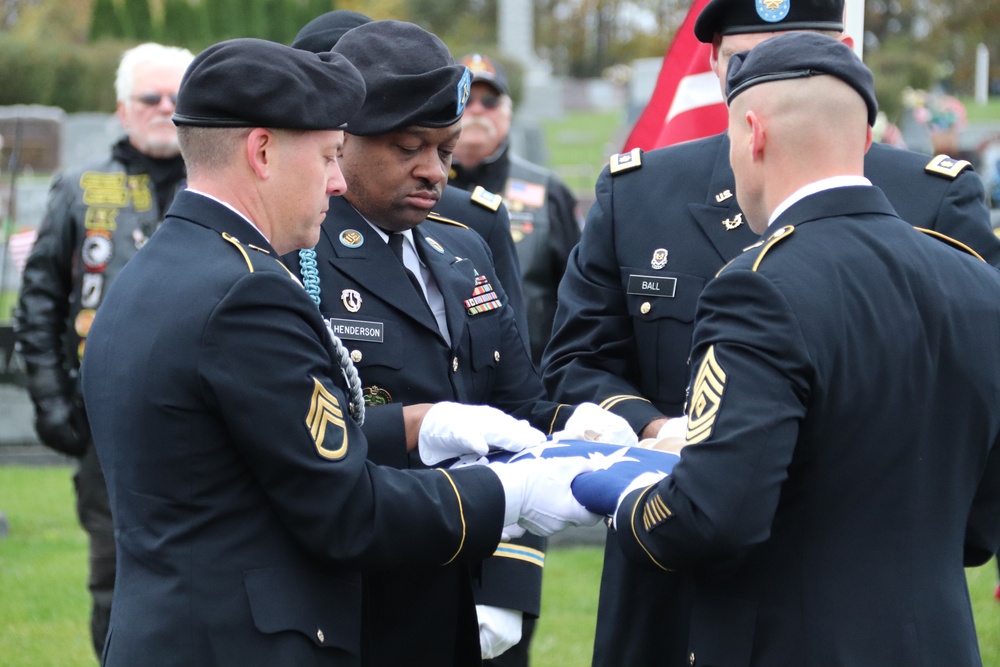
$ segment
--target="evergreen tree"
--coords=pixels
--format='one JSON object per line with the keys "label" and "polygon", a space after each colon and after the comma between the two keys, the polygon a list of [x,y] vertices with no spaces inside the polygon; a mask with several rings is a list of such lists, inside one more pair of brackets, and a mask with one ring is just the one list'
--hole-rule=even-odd
{"label": "evergreen tree", "polygon": [[89,41],[92,43],[108,39],[113,40],[124,38],[124,31],[121,20],[115,7],[113,0],[95,0],[91,13],[89,35]]}
{"label": "evergreen tree", "polygon": [[301,14],[298,24],[298,28],[300,28],[313,19],[336,8],[336,3],[331,0],[305,0],[305,2],[299,5],[299,10]]}
{"label": "evergreen tree", "polygon": [[154,31],[151,12],[148,0],[124,0],[123,11],[123,22],[125,30],[125,37],[131,40],[143,42],[148,41],[153,37]]}
{"label": "evergreen tree", "polygon": [[166,44],[186,47],[195,52],[199,51],[212,42],[208,22],[208,18],[203,3],[193,6],[189,0],[164,0],[164,14],[162,32],[162,41]]}
{"label": "evergreen tree", "polygon": [[306,22],[299,23],[300,7],[296,0],[266,0],[264,8],[266,21],[270,29],[268,38],[283,44],[290,44],[299,30]]}

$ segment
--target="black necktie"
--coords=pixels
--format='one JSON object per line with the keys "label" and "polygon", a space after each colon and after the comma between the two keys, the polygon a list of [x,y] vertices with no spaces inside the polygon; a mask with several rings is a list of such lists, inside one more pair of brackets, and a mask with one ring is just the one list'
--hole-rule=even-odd
{"label": "black necktie", "polygon": [[430,310],[429,306],[427,303],[425,294],[418,278],[406,266],[403,257],[403,252],[404,234],[396,232],[389,234],[388,244],[393,253],[406,273],[417,294],[426,307]]}

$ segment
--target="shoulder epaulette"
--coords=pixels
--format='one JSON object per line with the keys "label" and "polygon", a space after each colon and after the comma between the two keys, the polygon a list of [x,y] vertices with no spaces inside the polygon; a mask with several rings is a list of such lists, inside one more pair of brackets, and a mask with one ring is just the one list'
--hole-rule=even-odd
{"label": "shoulder epaulette", "polygon": [[[746,248],[743,252],[747,252],[756,248],[761,248],[751,269],[752,271],[756,272],[763,258],[772,247],[779,242],[790,236],[794,230],[794,226],[790,225],[786,225],[772,233],[771,235]],[[722,273],[732,262],[731,260],[717,272],[716,276]]]}
{"label": "shoulder epaulette", "polygon": [[958,177],[961,172],[972,166],[970,162],[966,160],[956,160],[945,154],[941,154],[934,157],[925,167],[925,172],[953,180]]}
{"label": "shoulder epaulette", "polygon": [[434,212],[430,212],[425,219],[432,221],[451,225],[466,229],[468,229],[468,226],[454,220],[444,217],[439,214]]}
{"label": "shoulder epaulette", "polygon": [[915,227],[916,230],[933,237],[949,245],[975,257],[985,262],[983,257],[970,247],[955,239],[936,231],[924,228]]}
{"label": "shoulder epaulette", "polygon": [[502,196],[491,192],[480,186],[476,186],[471,195],[471,200],[475,203],[491,211],[496,212],[499,208],[503,200]]}
{"label": "shoulder epaulette", "polygon": [[628,152],[615,154],[611,157],[609,168],[611,174],[614,175],[627,172],[641,167],[642,163],[642,149],[635,148]]}
{"label": "shoulder epaulette", "polygon": [[[254,273],[255,269],[253,259],[260,256],[258,254],[265,256],[275,262],[288,273],[288,275],[301,284],[298,277],[292,272],[277,258],[272,256],[270,251],[264,248],[251,244],[244,244],[237,238],[223,231],[222,238],[229,243],[239,251],[247,265],[250,273]],[[247,251],[248,249],[254,251],[253,255]]]}

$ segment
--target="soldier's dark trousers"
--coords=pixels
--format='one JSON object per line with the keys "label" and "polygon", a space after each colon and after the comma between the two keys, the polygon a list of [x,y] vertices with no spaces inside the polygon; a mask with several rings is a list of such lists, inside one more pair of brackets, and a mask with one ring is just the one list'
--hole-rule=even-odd
{"label": "soldier's dark trousers", "polygon": [[89,546],[89,568],[88,587],[92,600],[90,627],[94,649],[99,661],[102,654],[109,624],[116,566],[114,531],[106,485],[92,440],[87,451],[80,461],[73,479],[76,493],[78,519],[88,536]]}

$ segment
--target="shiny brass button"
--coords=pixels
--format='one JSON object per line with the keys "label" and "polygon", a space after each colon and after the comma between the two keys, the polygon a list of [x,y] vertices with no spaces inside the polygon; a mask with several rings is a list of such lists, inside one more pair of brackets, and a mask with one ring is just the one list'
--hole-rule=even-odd
{"label": "shiny brass button", "polygon": [[645,302],[641,305],[640,310],[642,314],[647,314],[651,311],[651,306],[650,302]]}
{"label": "shiny brass button", "polygon": [[350,355],[351,359],[354,363],[358,363],[362,360],[363,356],[362,352],[356,349],[351,351]]}
{"label": "shiny brass button", "polygon": [[320,643],[324,643],[325,639],[325,635],[321,629],[317,629],[316,635],[318,640]]}
{"label": "shiny brass button", "polygon": [[458,371],[459,363],[457,356],[453,358],[452,364],[452,368],[453,372],[457,372]]}
{"label": "shiny brass button", "polygon": [[496,362],[499,362],[501,356],[499,351],[495,351],[494,354],[494,358]]}

